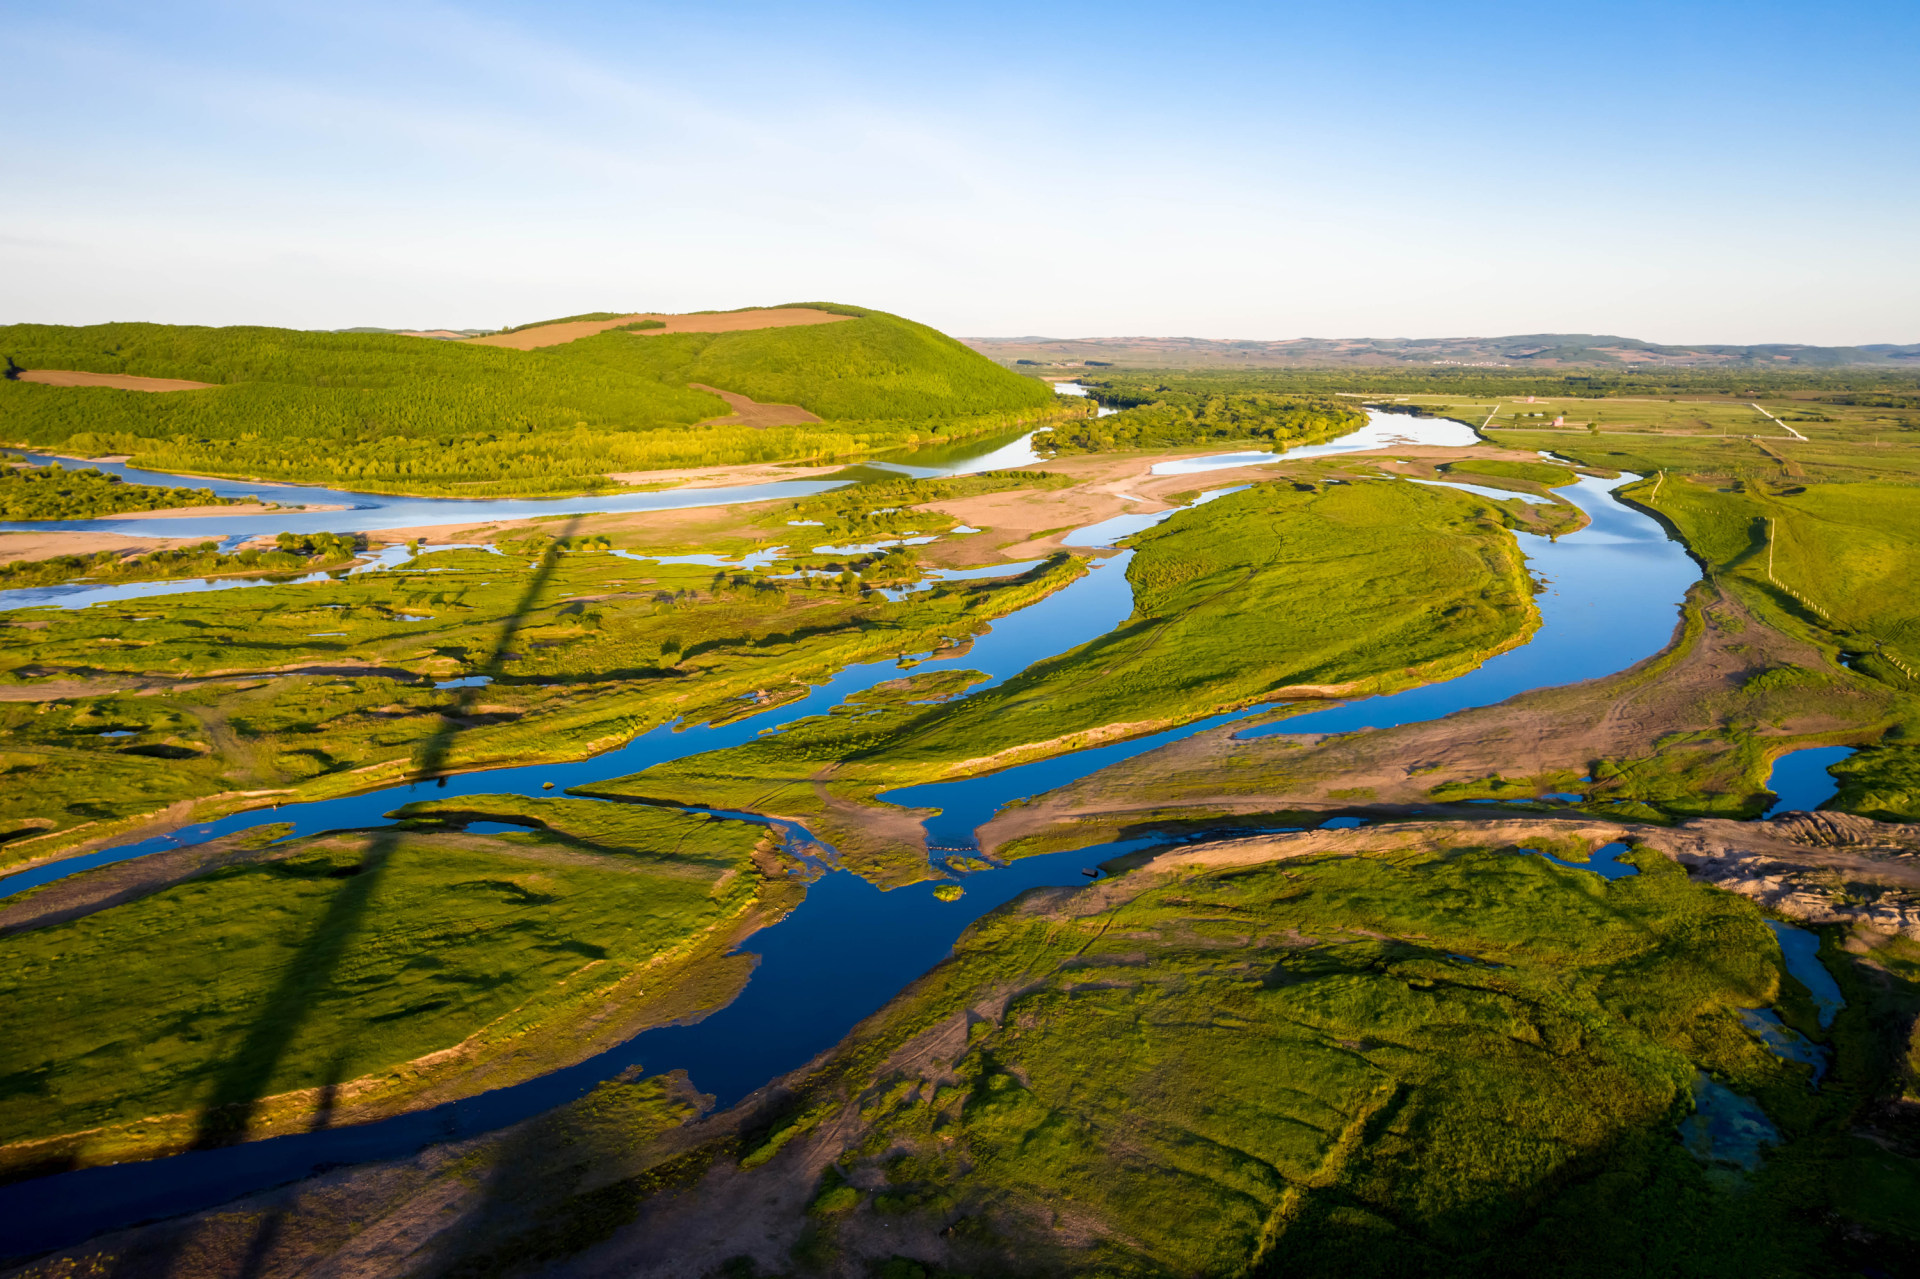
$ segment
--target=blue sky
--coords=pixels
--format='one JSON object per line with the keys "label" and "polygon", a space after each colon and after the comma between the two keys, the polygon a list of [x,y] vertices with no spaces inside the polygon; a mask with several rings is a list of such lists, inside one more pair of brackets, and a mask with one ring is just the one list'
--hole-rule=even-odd
{"label": "blue sky", "polygon": [[821,298],[877,305],[968,335],[1425,336],[1551,331],[1612,332],[1666,341],[1920,342],[1920,5],[1904,4],[1011,4],[283,3],[1,3],[0,88],[8,149],[0,202],[0,320],[491,326],[599,308],[689,310]]}

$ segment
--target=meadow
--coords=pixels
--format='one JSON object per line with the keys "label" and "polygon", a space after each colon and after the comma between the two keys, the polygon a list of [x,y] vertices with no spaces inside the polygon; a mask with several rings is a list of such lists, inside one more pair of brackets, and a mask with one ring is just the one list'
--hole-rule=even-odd
{"label": "meadow", "polygon": [[[0,702],[0,864],[46,855],[74,838],[102,838],[175,802],[205,800],[203,815],[261,802],[261,792],[316,797],[395,782],[416,768],[455,769],[588,756],[666,722],[722,722],[796,697],[846,664],[928,652],[979,633],[996,618],[1075,579],[1085,568],[1070,558],[1005,578],[935,585],[892,603],[873,584],[920,572],[897,555],[797,556],[769,571],[741,572],[621,557],[606,538],[593,550],[567,550],[566,525],[504,553],[470,550],[426,552],[393,571],[212,593],[152,597],[76,610],[15,611],[0,628],[0,682],[30,688],[49,680],[78,682],[50,698]],[[485,687],[437,688],[436,684],[482,677]],[[674,552],[627,537],[618,540],[656,555]],[[976,477],[944,484],[977,488],[997,481]]]}
{"label": "meadow", "polygon": [[[14,1030],[0,1056],[0,1172],[104,1162],[342,1121],[353,1122],[436,1099],[476,1077],[495,1087],[583,1056],[609,1001],[641,1002],[640,979],[659,1005],[675,981],[698,983],[703,974],[682,972],[698,940],[740,921],[770,887],[753,860],[766,832],[753,824],[643,807],[485,796],[464,801],[458,817],[429,804],[409,807],[410,829],[337,834],[265,846],[250,857],[96,912],[7,936],[0,986]],[[458,827],[474,815],[529,827],[525,833],[466,835]],[[712,966],[725,944],[712,944],[700,962]],[[616,1018],[631,1033],[635,1008]]]}
{"label": "meadow", "polygon": [[[1258,485],[1192,509],[1132,539],[1133,615],[1110,633],[1031,667],[986,692],[949,701],[856,707],[794,724],[780,734],[729,750],[689,757],[593,787],[592,793],[711,803],[809,817],[844,854],[905,856],[893,845],[873,850],[816,792],[823,779],[833,794],[863,800],[888,787],[986,772],[1107,740],[1135,736],[1270,699],[1285,687],[1316,694],[1385,690],[1449,676],[1522,639],[1538,621],[1519,549],[1491,504],[1464,494],[1409,484],[1280,482]],[[923,877],[925,865],[902,863],[897,873]]]}
{"label": "meadow", "polygon": [[[184,378],[218,384],[211,389],[157,394],[0,381],[0,420],[10,443],[86,455],[129,454],[145,469],[342,486],[363,491],[469,496],[558,494],[611,488],[609,473],[727,463],[829,461],[935,438],[963,438],[1003,430],[1016,422],[1084,412],[1064,406],[1044,383],[1009,372],[932,329],[885,313],[824,306],[857,317],[844,323],[723,333],[646,334],[615,331],[531,352],[379,334],[121,324],[72,328],[44,325],[0,326],[0,352],[17,366]],[[731,413],[724,400],[688,387],[697,381],[766,402],[799,404],[827,423],[773,428],[699,423]]]}
{"label": "meadow", "polygon": [[[824,1164],[791,1257],[802,1272],[879,1264],[893,1240],[939,1233],[937,1273],[1477,1275],[1802,1274],[1846,1267],[1849,1223],[1912,1229],[1914,1209],[1885,1209],[1910,1186],[1846,1129],[1892,1064],[1866,1050],[1873,1011],[1855,1005],[1831,1031],[1842,1064],[1816,1094],[1805,1067],[1773,1058],[1741,1024],[1741,1010],[1775,1004],[1789,1023],[1825,1039],[1752,903],[1700,886],[1659,854],[1627,854],[1639,874],[1611,882],[1463,834],[1443,847],[1344,856],[1249,858],[1135,871],[1084,891],[1040,890],[976,923],[945,961],[755,1116],[716,1157],[738,1152],[744,1190]],[[1703,1078],[1764,1103],[1787,1142],[1760,1159],[1723,1146],[1703,1163],[1675,1138]],[[550,1236],[585,1199],[547,1211]]]}

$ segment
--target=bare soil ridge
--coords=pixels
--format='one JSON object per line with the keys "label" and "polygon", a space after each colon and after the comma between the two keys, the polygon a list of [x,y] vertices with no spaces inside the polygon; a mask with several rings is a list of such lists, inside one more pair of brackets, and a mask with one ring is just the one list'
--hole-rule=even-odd
{"label": "bare soil ridge", "polygon": [[145,392],[171,392],[214,388],[215,384],[183,379],[159,378],[132,375],[63,370],[20,370],[15,380],[59,387],[98,387]]}
{"label": "bare soil ridge", "polygon": [[641,321],[660,320],[662,327],[634,331],[640,336],[680,333],[722,333],[839,322],[853,317],[800,307],[790,307],[729,312],[676,315],[656,313],[637,313],[608,320],[577,321],[539,326],[515,332],[465,339],[468,343],[527,351],[567,343]]}

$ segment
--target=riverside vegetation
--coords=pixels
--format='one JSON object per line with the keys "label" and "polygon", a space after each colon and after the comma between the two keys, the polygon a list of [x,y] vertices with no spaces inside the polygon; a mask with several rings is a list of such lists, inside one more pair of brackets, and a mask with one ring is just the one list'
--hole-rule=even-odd
{"label": "riverside vegetation", "polygon": [[[1433,806],[1456,824],[1445,837],[1317,832],[1135,855],[1083,890],[1039,890],[978,921],[946,960],[824,1057],[729,1113],[700,1119],[699,1081],[634,1075],[451,1157],[340,1175],[228,1213],[36,1263],[142,1273],[151,1236],[175,1273],[291,1273],[392,1230],[413,1241],[386,1273],[646,1272],[654,1239],[684,1240],[688,1273],[971,1274],[1855,1274],[1919,1241],[1920,942],[1830,926],[1821,955],[1848,1000],[1830,1027],[1782,965],[1762,909],[1639,847],[1613,882],[1579,869],[1593,843],[1509,838],[1454,803],[1492,797],[1528,813],[1579,781],[1595,820],[1662,821],[1751,808],[1771,757],[1797,745],[1856,744],[1835,808],[1911,820],[1920,709],[1910,592],[1916,450],[1900,439],[1889,391],[1806,381],[1801,443],[1720,392],[1692,404],[1609,393],[1597,429],[1542,431],[1508,379],[1409,390],[1406,408],[1497,426],[1492,439],[1565,462],[1483,448],[1418,474],[1546,495],[1584,473],[1643,472],[1622,498],[1664,518],[1707,568],[1669,652],[1610,683],[1530,694],[1541,706],[1617,697],[1644,753],[1580,758],[1592,774],[1471,767],[1434,743],[1484,721],[1432,724],[1417,755],[1393,732],[1240,741],[1227,753],[1155,751],[1067,790],[1125,796],[1127,811],[1070,820],[1001,849],[1013,857],[1159,829],[1301,826],[1347,810],[1391,821]],[[274,842],[274,828],[49,884],[0,912],[0,975],[23,1028],[4,1075],[12,1168],[60,1166],[392,1113],[549,1070],[623,1036],[730,1000],[752,961],[730,948],[801,900],[812,872],[768,829],[686,811],[680,804],[801,818],[852,869],[897,892],[938,876],[947,901],[986,860],[930,865],[913,814],[875,799],[893,787],[981,774],[1279,699],[1300,708],[1450,677],[1527,638],[1538,618],[1512,528],[1564,532],[1580,513],[1378,478],[1393,456],[1316,458],[1224,474],[1247,488],[1186,509],[1128,542],[1133,613],[1112,631],[984,688],[963,647],[995,620],[1084,578],[1086,551],[981,580],[926,583],[928,567],[984,564],[1015,540],[930,506],[1001,496],[1066,504],[1104,485],[1179,503],[1194,495],[1125,467],[1131,450],[1310,442],[1342,429],[1334,391],[1376,390],[1371,373],[1144,376],[1136,408],[1059,426],[1040,471],[880,483],[653,529],[588,518],[497,531],[490,549],[427,550],[395,569],[313,583],[10,614],[0,636],[7,785],[1,848],[14,866],[128,832],[170,803],[196,816],[382,786],[412,774],[581,757],[668,722],[720,724],[782,705],[846,664],[903,657],[901,676],[767,736],[546,799],[484,794],[407,807],[395,826]],[[1769,1052],[1741,1018],[1765,1007],[1831,1054],[1825,1078]],[[1724,1092],[1779,1131],[1763,1152],[1709,1125]],[[1404,791],[1314,773],[1315,760],[1371,750]],[[764,569],[661,562],[687,552],[742,553],[786,546]],[[1528,728],[1576,757],[1586,731],[1555,709]],[[932,546],[811,553],[804,546],[934,536]],[[794,394],[688,375],[771,402]]]}
{"label": "riverside vegetation", "polygon": [[1113,632],[1038,664],[988,691],[953,701],[903,695],[883,703],[856,703],[742,747],[680,759],[594,788],[594,793],[715,804],[803,816],[857,864],[894,881],[928,874],[922,851],[865,834],[844,803],[869,803],[877,790],[995,770],[1122,736],[1137,736],[1299,690],[1308,696],[1381,691],[1458,672],[1521,640],[1535,622],[1530,584],[1511,537],[1480,500],[1412,484],[1267,484],[1199,506],[1136,538],[1128,572],[1135,612]]}
{"label": "riverside vegetation", "polygon": [[325,532],[313,534],[278,534],[271,547],[248,547],[232,553],[219,552],[217,542],[203,542],[190,546],[165,548],[128,555],[109,550],[85,555],[67,555],[32,561],[13,561],[0,565],[0,590],[74,582],[127,582],[241,573],[285,573],[314,571],[348,564],[363,547],[364,538]]}
{"label": "riverside vegetation", "polygon": [[0,456],[0,519],[12,521],[90,519],[112,515],[189,506],[211,506],[235,504],[237,500],[219,497],[210,490],[131,484],[93,467],[69,469],[56,463],[43,467],[9,464]]}

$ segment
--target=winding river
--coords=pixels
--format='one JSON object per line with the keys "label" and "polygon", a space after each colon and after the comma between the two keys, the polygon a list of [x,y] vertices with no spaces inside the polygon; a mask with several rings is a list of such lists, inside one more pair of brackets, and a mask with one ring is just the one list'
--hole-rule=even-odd
{"label": "winding river", "polygon": [[[824,873],[790,917],[752,937],[761,962],[739,998],[696,1024],[653,1029],[590,1060],[522,1084],[389,1120],[50,1176],[0,1188],[0,1255],[46,1251],[134,1222],[197,1210],[340,1163],[404,1157],[428,1145],[489,1131],[563,1104],[635,1065],[652,1073],[681,1068],[723,1108],[819,1053],[943,957],[971,921],[1034,886],[1083,884],[1082,868],[1155,841],[1140,839],[1027,859],[966,877],[961,900],[941,903],[926,883],[884,893],[848,872]],[[1613,483],[1588,478],[1561,492],[1587,512],[1589,527],[1558,539],[1519,534],[1532,573],[1546,582],[1540,627],[1528,643],[1448,682],[1321,710],[1246,732],[1329,732],[1414,722],[1497,702],[1524,690],[1610,674],[1660,650],[1672,634],[1679,602],[1699,571],[1654,521],[1611,498]],[[824,711],[850,694],[901,674],[893,659],[846,668],[798,702],[724,727],[659,728],[608,754],[573,763],[497,769],[320,802],[254,811],[0,879],[1,896],[82,870],[270,822],[287,822],[296,833],[382,825],[386,814],[412,799],[509,792],[539,795],[631,773],[659,762],[749,741],[767,728]],[[999,680],[1116,627],[1133,611],[1123,550],[1065,589],[993,624],[959,662]],[[959,782],[910,787],[887,794],[888,801],[941,808],[928,825],[930,843],[946,847],[971,847],[974,830],[1010,800],[1038,794],[1160,745],[1258,713],[1256,708]],[[435,522],[401,506],[426,502],[441,523],[568,510],[650,509],[792,496],[826,487],[811,483],[643,495],[553,503],[386,499],[357,526],[328,511],[298,530],[370,528]],[[1474,433],[1456,423],[1373,414],[1362,432],[1303,452],[1342,452],[1394,442],[1472,444]],[[1025,439],[999,441],[928,468],[936,475],[1013,464]],[[1096,546],[1173,515],[1175,511],[1082,532]],[[280,500],[317,501],[333,497],[302,488],[290,499],[261,486],[228,484],[228,489]],[[149,522],[176,536],[198,521],[111,521],[116,532]],[[283,514],[265,532],[290,527]],[[1188,460],[1182,474],[1208,469]]]}

